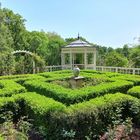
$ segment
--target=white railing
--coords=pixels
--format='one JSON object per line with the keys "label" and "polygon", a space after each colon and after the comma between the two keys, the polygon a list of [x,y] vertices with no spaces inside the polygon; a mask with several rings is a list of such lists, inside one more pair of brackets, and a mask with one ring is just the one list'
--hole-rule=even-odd
{"label": "white railing", "polygon": [[114,67],[100,66],[96,66],[96,70],[99,71],[113,72],[116,72],[126,74],[133,74],[140,75],[140,68],[133,68],[119,67]]}
{"label": "white railing", "polygon": [[51,66],[47,66],[45,67],[45,71],[48,72],[55,71],[67,69],[71,69],[71,66],[69,65],[59,65],[55,66],[57,65],[53,65]]}
{"label": "white railing", "polygon": [[[97,66],[93,68],[92,67],[90,68],[98,71],[107,72],[116,72],[126,74],[133,74],[140,75],[140,68],[133,68],[119,67],[113,67],[101,66]],[[56,65],[58,66],[52,65],[54,66],[46,66],[46,67],[45,71],[48,72],[61,70],[64,69],[62,70],[67,69],[72,69],[70,65]]]}

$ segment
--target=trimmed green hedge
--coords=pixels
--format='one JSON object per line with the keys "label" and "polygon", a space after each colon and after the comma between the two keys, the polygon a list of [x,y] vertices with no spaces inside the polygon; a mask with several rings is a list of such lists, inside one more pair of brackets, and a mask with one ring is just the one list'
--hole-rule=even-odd
{"label": "trimmed green hedge", "polygon": [[[68,71],[63,70],[63,71],[52,72],[46,73],[48,72],[42,73],[39,74],[39,75],[44,77],[47,78],[46,81],[51,81],[60,79],[59,80],[67,79],[73,77],[73,75],[72,71],[68,70]],[[95,71],[93,72],[92,70],[91,72],[88,70],[82,70],[80,73],[80,75],[84,76],[82,77],[91,78],[98,78],[107,79],[107,80],[111,78],[107,74],[103,73],[100,74],[99,72]],[[114,75],[112,72],[110,75]]]}
{"label": "trimmed green hedge", "polygon": [[[18,120],[22,116],[29,116],[29,118],[33,120],[32,122],[36,128],[40,129],[42,127],[45,131],[46,139],[51,140],[55,140],[86,139],[85,136],[89,136],[90,139],[95,139],[94,135],[98,135],[105,131],[108,125],[112,124],[112,122],[117,114],[116,110],[120,108],[122,116],[124,120],[128,117],[133,118],[133,122],[140,125],[140,104],[139,95],[140,88],[139,86],[133,87],[135,85],[140,85],[140,80],[139,76],[127,75],[120,74],[114,73],[107,73],[85,70],[81,71],[81,75],[87,78],[104,78],[103,82],[95,86],[89,86],[74,90],[65,88],[61,86],[51,83],[49,81],[65,79],[70,78],[72,75],[71,71],[60,71],[47,73],[43,73],[35,75],[28,75],[8,77],[2,77],[0,81],[0,114],[7,111],[12,111],[14,114],[14,121]],[[121,92],[130,94],[131,95],[123,94],[119,93],[115,94],[117,92]],[[25,92],[28,90],[34,92]],[[2,122],[2,118],[0,118],[0,122]],[[73,135],[73,138],[69,137]]]}
{"label": "trimmed green hedge", "polygon": [[34,120],[34,122],[33,123],[37,126],[39,126],[44,125],[42,124],[46,122],[46,120],[51,112],[56,112],[60,113],[65,111],[66,107],[65,105],[50,98],[48,98],[46,97],[33,92],[27,92],[29,93],[18,94],[14,96],[13,97],[18,104],[20,105],[20,108],[22,108],[22,114],[27,114],[30,118]]}
{"label": "trimmed green hedge", "polygon": [[22,85],[25,81],[32,80],[38,80],[45,81],[47,79],[42,76],[35,74],[31,74],[33,75],[29,75],[28,77],[22,77],[20,79],[20,77],[12,80]]}
{"label": "trimmed green hedge", "polygon": [[140,76],[138,75],[131,75],[127,74],[123,74],[117,77],[113,77],[110,79],[115,80],[121,80],[130,81],[134,83],[134,85],[140,85]]}
{"label": "trimmed green hedge", "polygon": [[23,74],[21,75],[14,75],[4,76],[0,76],[0,80],[9,79],[7,80],[13,79],[22,78],[26,78],[32,75],[30,74]]}
{"label": "trimmed green hedge", "polygon": [[128,117],[132,117],[134,122],[138,123],[139,121],[140,123],[140,104],[139,100],[131,96],[119,93],[117,94],[109,94],[102,97],[99,97],[86,102],[81,103],[69,106],[67,109],[67,113],[60,114],[54,113],[51,115],[49,122],[45,125],[49,127],[47,135],[49,140],[53,140],[57,139],[58,140],[71,139],[62,137],[63,135],[63,130],[70,132],[72,129],[75,133],[74,139],[85,139],[85,135],[90,137],[90,139],[94,139],[94,136],[97,135],[101,134],[112,122],[114,118],[115,115],[116,117],[116,109],[119,108],[121,109],[121,113],[123,117],[122,119],[126,119]]}
{"label": "trimmed green hedge", "polygon": [[[6,112],[6,115],[9,111],[12,112],[13,112],[13,121],[16,122],[17,122],[17,121],[20,117],[22,113],[22,109],[18,106],[20,105],[16,103],[14,98],[12,97],[0,97],[0,114],[5,114]],[[3,115],[0,115],[0,124],[4,122],[5,120],[3,117]]]}
{"label": "trimmed green hedge", "polygon": [[[49,140],[56,140],[54,139],[61,140],[70,139],[70,137],[64,137],[64,131],[69,132],[72,130],[75,134],[74,139],[85,139],[85,136],[89,136],[92,140],[95,135],[98,135],[102,133],[106,129],[108,125],[112,124],[113,119],[114,121],[114,117],[117,114],[116,109],[119,108],[121,109],[122,119],[127,119],[125,118],[129,117],[133,118],[133,122],[137,123],[137,125],[140,121],[140,104],[139,99],[136,98],[131,96],[119,93],[115,94],[108,94],[104,96],[89,100],[89,101],[84,102],[72,105],[68,107],[52,99],[39,95],[35,93],[30,92],[28,93],[18,94],[8,98],[0,98],[0,108],[5,109],[3,108],[19,106],[18,112],[16,116],[24,115],[28,115],[31,120],[32,118],[34,126],[39,129],[40,128],[44,128],[46,137]],[[15,112],[14,108],[12,111]]]}
{"label": "trimmed green hedge", "polygon": [[68,105],[75,103],[82,102],[80,101],[88,100],[92,98],[94,98],[98,96],[101,96],[107,93],[124,92],[125,92],[134,85],[132,84],[134,83],[127,81],[118,81],[106,83],[102,83],[96,86],[92,86],[86,87],[80,89],[70,90],[72,89],[67,89],[61,86],[55,84],[49,83],[42,81],[37,80],[39,81],[30,80],[25,82],[24,85],[29,91],[35,91],[40,94],[44,95],[48,97],[50,97],[60,102],[64,103]]}
{"label": "trimmed green hedge", "polygon": [[11,97],[4,97],[0,98],[0,110],[1,112],[5,111],[10,110],[15,113],[15,117],[16,121],[21,115],[28,115],[31,120],[32,118],[32,122],[36,128],[44,128],[44,129],[46,133],[45,134],[48,140],[56,140],[54,139],[61,140],[70,139],[68,136],[64,138],[64,131],[70,132],[72,129],[75,134],[74,139],[85,139],[85,136],[89,136],[89,134],[92,140],[94,135],[98,135],[102,133],[113,120],[116,115],[116,109],[119,108],[121,109],[121,113],[124,119],[128,117],[132,117],[133,118],[133,122],[139,123],[140,121],[140,104],[139,99],[136,98],[131,96],[119,93],[115,94],[108,94],[104,96],[93,99],[90,100],[85,102],[72,105],[68,107],[65,106],[65,105],[54,100],[37,94],[32,92],[27,93],[19,94],[18,94]]}
{"label": "trimmed green hedge", "polygon": [[[26,105],[28,109],[28,113],[33,114],[29,117],[34,120],[35,120],[35,124],[38,128],[43,127],[46,133],[45,133],[48,140],[56,140],[54,139],[61,140],[70,139],[70,137],[64,137],[64,131],[70,132],[71,130],[76,133],[75,134],[74,139],[85,139],[85,136],[90,136],[91,139],[93,139],[93,136],[101,134],[107,127],[108,125],[112,124],[112,122],[117,113],[116,114],[116,109],[119,108],[121,109],[122,119],[126,119],[127,117],[131,117],[133,118],[133,122],[137,122],[136,123],[140,122],[140,104],[139,99],[135,98],[131,96],[119,93],[115,94],[110,94],[100,97],[81,103],[73,105],[70,106],[66,108],[66,106],[62,105],[62,104],[44,97],[44,99],[42,102],[41,96],[37,95],[31,94],[29,98],[28,97],[28,92],[26,97],[25,98],[25,94],[18,95],[26,101]],[[32,104],[32,100],[34,100],[34,96],[38,97],[33,102]],[[44,103],[48,101],[49,101],[48,106]]]}
{"label": "trimmed green hedge", "polygon": [[26,88],[17,83],[12,80],[0,80],[0,87],[1,85],[0,92],[0,97],[7,96],[5,97],[10,96],[14,94],[22,93],[26,92]]}
{"label": "trimmed green hedge", "polygon": [[[1,97],[0,100],[0,114],[1,114],[8,111],[12,111],[14,114],[14,120],[18,120],[20,117],[21,116],[29,116],[32,120],[33,118],[35,122],[32,123],[39,125],[42,125],[46,119],[47,118],[43,118],[50,115],[49,114],[52,112],[60,112],[58,113],[64,112],[66,111],[66,107],[65,105],[50,98],[48,98],[46,97],[33,92],[28,92],[21,94],[17,94],[10,97]],[[0,123],[2,120],[2,118],[0,118]]]}
{"label": "trimmed green hedge", "polygon": [[129,89],[127,93],[131,95],[132,96],[139,98],[140,98],[140,86],[134,86],[133,88]]}
{"label": "trimmed green hedge", "polygon": [[16,100],[17,102],[17,100],[21,100],[21,99],[25,101],[28,107],[29,105],[30,107],[30,109],[37,113],[44,114],[47,112],[54,111],[60,111],[65,109],[66,107],[65,105],[52,99],[53,98],[48,98],[42,95],[40,95],[34,92],[25,92],[27,93],[20,94],[13,96]]}
{"label": "trimmed green hedge", "polygon": [[103,77],[103,75],[111,78],[111,77],[115,77],[123,75],[119,73],[109,72],[105,72],[92,70],[82,70],[81,72],[85,73],[94,74],[102,75]]}
{"label": "trimmed green hedge", "polygon": [[[17,94],[10,97],[1,97],[0,100],[0,114],[3,114],[9,111],[13,112],[13,120],[16,121],[22,116],[28,116],[31,120],[32,118],[32,123],[34,124],[34,128],[36,125],[36,128],[43,126],[44,126],[45,122],[49,119],[50,113],[55,112],[59,113],[63,113],[66,112],[66,107],[65,105],[50,98],[48,98],[32,92],[27,92],[29,93]],[[0,117],[0,123],[4,122],[3,121],[3,118]]]}

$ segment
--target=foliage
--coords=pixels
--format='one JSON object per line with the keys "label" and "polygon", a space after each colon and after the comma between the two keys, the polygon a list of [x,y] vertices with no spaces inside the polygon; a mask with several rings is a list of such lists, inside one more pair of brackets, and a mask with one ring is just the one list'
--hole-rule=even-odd
{"label": "foliage", "polygon": [[128,75],[118,75],[115,77],[110,78],[113,80],[122,80],[129,81],[133,82],[135,86],[138,85],[140,85],[140,80],[139,75],[132,75],[126,74]]}
{"label": "foliage", "polygon": [[15,124],[12,119],[13,119],[12,116],[13,116],[12,112],[6,112],[5,114],[1,114],[1,116],[4,120],[5,121],[1,124],[0,125],[0,133],[2,138],[8,140],[28,140],[28,133],[31,127],[31,125],[25,118],[25,117],[20,118],[18,122]]}
{"label": "foliage", "polygon": [[131,89],[129,89],[127,93],[131,95],[132,96],[139,98],[140,98],[140,86],[136,86],[132,87]]}
{"label": "foliage", "polygon": [[28,45],[27,50],[29,49],[30,51],[39,55],[45,58],[46,53],[48,50],[47,51],[48,47],[48,43],[49,43],[48,37],[46,33],[42,31],[43,32],[31,31],[33,32],[28,32],[28,39],[27,37],[28,41],[29,47]]}
{"label": "foliage", "polygon": [[72,130],[70,130],[70,132],[67,131],[63,129],[62,132],[62,137],[64,138],[68,138],[66,139],[70,138],[74,138],[75,134],[76,133]]}
{"label": "foliage", "polygon": [[26,32],[24,23],[25,21],[25,19],[21,18],[23,17],[18,14],[13,13],[13,11],[5,8],[1,10],[3,11],[2,12],[4,16],[4,23],[7,28],[8,28],[9,32],[9,34],[11,34],[13,41],[13,49],[16,50],[20,50],[24,49],[25,45],[26,45],[26,41],[25,39],[26,35],[25,34]]}
{"label": "foliage", "polygon": [[0,75],[9,75],[14,73],[15,71],[15,63],[14,58],[12,54],[7,52],[2,52],[4,53],[0,53]]}
{"label": "foliage", "polygon": [[[49,32],[45,33],[44,31],[38,32],[39,31],[34,31],[30,32],[26,30],[25,25],[25,19],[23,19],[21,15],[17,14],[16,14],[11,10],[4,8],[0,10],[0,48],[1,52],[0,54],[2,62],[0,64],[1,71],[0,74],[2,75],[6,75],[15,73],[18,74],[23,73],[21,74],[28,73],[32,73],[33,71],[33,59],[35,60],[36,64],[36,72],[39,72],[44,71],[44,66],[48,64],[51,65],[56,65],[60,64],[60,55],[61,47],[64,46],[65,42],[64,41],[58,34]],[[28,55],[18,55],[14,58],[11,53],[14,50],[26,50],[30,51],[34,53],[34,57],[33,58]],[[7,69],[5,71],[4,67],[5,68]],[[6,71],[8,68],[8,72]],[[16,62],[13,61],[15,60]]]}
{"label": "foliage", "polygon": [[140,46],[135,46],[132,50],[130,56],[131,62],[132,64],[131,63],[132,67],[140,67]]}
{"label": "foliage", "polygon": [[124,48],[117,48],[116,51],[117,53],[121,54],[127,58],[129,58],[130,54],[130,49],[126,43],[123,47]]}
{"label": "foliage", "polygon": [[[68,131],[72,130],[76,133],[74,139],[83,139],[86,137],[84,136],[89,136],[90,139],[97,138],[102,132],[106,130],[108,125],[113,123],[112,122],[112,118],[113,118],[115,114],[117,117],[117,112],[115,111],[118,107],[122,107],[123,109],[121,113],[122,117],[124,120],[129,117],[135,118],[133,117],[139,116],[139,112],[140,113],[138,108],[140,107],[139,100],[130,96],[118,93],[119,94],[109,94],[102,97],[97,98],[81,103],[72,105],[67,108],[68,110],[67,115],[65,114],[58,114],[54,113],[51,120],[51,129],[53,129],[53,132],[57,138],[58,139],[62,139],[61,134],[60,136],[61,130],[63,133],[63,129]],[[137,114],[135,114],[135,111],[131,110],[133,107],[133,105],[137,106]],[[49,135],[50,139],[54,139],[54,136]]]}
{"label": "foliage", "polygon": [[[60,65],[61,63],[61,47],[65,46],[73,41],[77,40],[77,38],[67,38],[64,40],[61,36],[54,32],[49,32],[45,33],[44,31],[33,31],[31,32],[25,29],[25,22],[26,20],[20,15],[15,13],[11,10],[4,8],[0,10],[0,53],[1,58],[0,69],[0,75],[6,75],[16,73],[16,74],[33,73],[32,66],[33,68],[33,59],[35,59],[36,63],[36,72],[40,72],[44,71],[44,66],[47,65]],[[97,65],[104,66],[127,67],[127,66],[132,67],[138,67],[140,66],[139,61],[139,46],[133,46],[133,48],[129,48],[127,44],[122,47],[124,48],[120,48],[114,49],[112,47],[102,46],[96,44],[90,43],[91,44],[97,49]],[[16,55],[16,57],[11,56],[11,52],[14,50],[27,50],[32,52],[37,56],[33,58],[28,55]],[[77,54],[77,63],[81,62],[81,55]],[[79,37],[80,39],[89,43],[85,38],[81,37]],[[90,53],[88,58],[90,61],[91,55],[91,54]]]}
{"label": "foliage", "polygon": [[[70,70],[65,70],[63,71],[59,71],[47,73],[42,73],[34,75],[30,74],[26,75],[4,76],[0,77],[0,88],[2,97],[0,99],[0,114],[9,111],[13,111],[13,118],[14,122],[18,122],[19,118],[22,116],[28,116],[32,121],[34,127],[44,139],[59,139],[91,139],[98,139],[102,133],[107,131],[108,127],[111,126],[109,130],[113,130],[114,123],[118,126],[119,122],[125,122],[128,117],[132,118],[132,122],[139,124],[140,122],[140,103],[138,98],[129,95],[125,95],[128,89],[129,89],[135,85],[133,84],[140,85],[139,76],[127,75],[112,73],[99,72],[88,70],[81,71],[81,74],[86,78],[102,78],[103,82],[98,85],[94,86],[89,86],[79,89],[73,90],[64,88],[55,84],[50,83],[54,80],[58,79],[69,79],[72,75]],[[27,87],[21,93],[20,89],[24,87],[23,86]],[[127,122],[122,125],[129,126],[129,119],[127,124]],[[126,130],[132,126],[125,128],[126,133],[131,129]],[[0,119],[0,123],[3,123],[3,119]],[[7,90],[8,95],[4,95]],[[14,88],[17,89],[17,92],[13,90]],[[119,91],[124,93],[115,93]],[[23,129],[24,133],[28,132]],[[22,125],[26,127],[26,123]],[[33,91],[31,92],[25,92],[28,91]]]}
{"label": "foliage", "polygon": [[26,54],[18,53],[20,54],[15,54],[16,64],[15,63],[16,68],[15,69],[15,73],[20,73],[24,74],[29,73],[40,72],[44,71],[45,66],[45,62],[44,59],[41,58],[41,57],[34,53],[32,53],[32,55],[27,54],[25,53]]}
{"label": "foliage", "polygon": [[48,65],[60,65],[61,55],[61,47],[65,45],[65,43],[63,39],[57,34],[53,32],[48,32],[47,35],[49,40],[47,52],[46,57],[46,59],[48,63]]}
{"label": "foliage", "polygon": [[68,89],[67,89],[59,85],[57,85],[52,83],[48,83],[40,80],[40,81],[29,80],[25,82],[24,85],[29,91],[36,91],[40,94],[44,95],[48,97],[54,98],[56,100],[64,103],[68,105],[74,103],[80,102],[84,100],[88,100],[92,98],[94,98],[98,96],[101,96],[107,93],[114,93],[120,91],[125,91],[134,85],[132,84],[134,83],[127,81],[119,81],[103,83],[100,84],[95,86],[90,86],[84,87],[80,89],[74,89],[76,90]]}
{"label": "foliage", "polygon": [[130,133],[132,133],[132,118],[129,117],[124,120],[122,118],[122,113],[121,113],[123,108],[119,108],[119,106],[116,110],[116,114],[115,112],[113,118],[112,116],[113,122],[112,120],[112,125],[109,125],[109,126],[106,133],[106,138],[109,140],[118,139],[127,138]]}
{"label": "foliage", "polygon": [[106,62],[106,66],[110,66],[123,67],[125,66],[126,67],[128,63],[128,62],[127,58],[126,58],[115,52],[112,52],[108,53],[105,59],[106,59],[105,64]]}
{"label": "foliage", "polygon": [[5,24],[5,16],[2,10],[0,8],[0,75],[5,75],[12,74],[14,71],[14,57],[10,54],[12,50],[13,44],[14,44],[13,39],[11,33],[10,33],[8,28]]}
{"label": "foliage", "polygon": [[22,93],[26,91],[25,87],[24,87],[19,84],[14,82],[15,81],[9,80],[0,80],[0,87],[1,85],[0,92],[0,97],[6,96],[10,96],[14,94]]}
{"label": "foliage", "polygon": [[102,66],[106,65],[105,64],[105,59],[107,52],[108,52],[107,47],[101,46],[96,46],[97,52],[97,65]]}
{"label": "foliage", "polygon": [[[32,59],[33,59],[34,62],[35,62],[35,69],[36,69],[36,72],[38,70],[38,72],[41,72],[44,71],[46,63],[45,63],[45,60],[43,59],[39,56],[35,54],[33,54],[32,58],[33,57]],[[39,69],[39,70],[38,69]]]}
{"label": "foliage", "polygon": [[110,127],[112,126],[109,126],[105,136],[108,140],[121,139],[127,139],[130,134],[132,133],[132,123],[131,118],[127,118],[125,121],[117,125],[115,123],[114,126]]}

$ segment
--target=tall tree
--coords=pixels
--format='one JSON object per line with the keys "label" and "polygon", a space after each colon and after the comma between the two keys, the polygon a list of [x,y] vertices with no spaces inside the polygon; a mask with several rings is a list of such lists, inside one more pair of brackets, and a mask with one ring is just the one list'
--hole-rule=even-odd
{"label": "tall tree", "polygon": [[11,53],[13,44],[13,39],[9,30],[5,24],[4,21],[5,17],[2,10],[0,8],[0,75],[4,75],[11,74],[14,72],[14,58]]}
{"label": "tall tree", "polygon": [[107,49],[109,49],[107,47],[103,46],[96,45],[97,53],[97,62],[96,62],[98,66],[104,66],[105,64],[105,58],[108,51]]}
{"label": "tall tree", "polygon": [[65,42],[63,38],[57,34],[53,32],[49,32],[47,33],[49,40],[47,54],[46,59],[48,63],[48,65],[60,65],[61,61],[61,46],[62,48],[65,44]]}
{"label": "tall tree", "polygon": [[122,53],[125,57],[129,58],[130,53],[130,49],[127,44],[125,44],[122,49]]}
{"label": "tall tree", "polygon": [[108,66],[121,67],[126,67],[128,65],[128,61],[127,58],[118,53],[114,51],[111,52],[106,55],[105,62],[107,67]]}
{"label": "tall tree", "polygon": [[4,51],[2,54],[0,51],[0,75],[9,75],[14,73],[15,71],[15,64],[14,57],[11,53]]}
{"label": "tall tree", "polygon": [[131,51],[130,53],[130,57],[131,67],[135,67],[140,68],[140,45],[136,46],[134,46]]}
{"label": "tall tree", "polygon": [[12,34],[11,34],[9,29],[8,28],[5,24],[5,16],[2,10],[0,8],[0,52],[12,50],[12,47],[14,43],[13,41]]}
{"label": "tall tree", "polygon": [[46,33],[42,31],[41,32],[35,31],[31,31],[33,32],[28,32],[27,43],[28,41],[28,46],[27,50],[29,50],[34,53],[36,53],[44,58],[45,58],[47,53],[49,40],[47,35]]}
{"label": "tall tree", "polygon": [[26,34],[25,24],[24,26],[25,19],[21,18],[23,17],[18,14],[13,13],[13,11],[5,8],[3,9],[2,10],[4,17],[4,21],[5,27],[6,25],[9,30],[12,36],[13,40],[13,49],[16,50],[20,50],[25,48],[26,44],[26,39],[25,32]]}

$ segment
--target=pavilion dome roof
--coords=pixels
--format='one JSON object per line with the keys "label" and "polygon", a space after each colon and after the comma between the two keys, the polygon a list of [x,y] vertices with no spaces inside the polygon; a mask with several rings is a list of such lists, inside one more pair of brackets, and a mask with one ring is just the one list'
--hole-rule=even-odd
{"label": "pavilion dome roof", "polygon": [[90,45],[90,44],[86,42],[81,40],[82,39],[78,39],[78,40],[72,42],[68,45],[64,47],[68,47],[66,48],[70,47],[92,47],[92,45]]}

